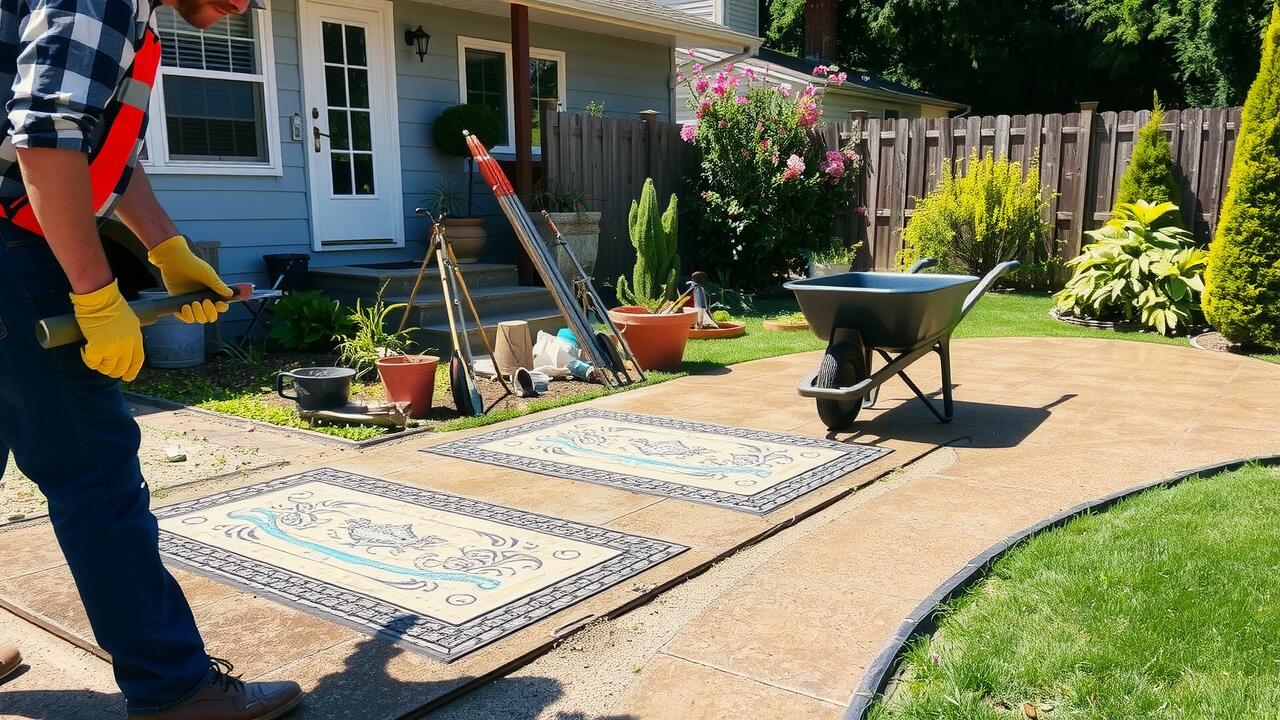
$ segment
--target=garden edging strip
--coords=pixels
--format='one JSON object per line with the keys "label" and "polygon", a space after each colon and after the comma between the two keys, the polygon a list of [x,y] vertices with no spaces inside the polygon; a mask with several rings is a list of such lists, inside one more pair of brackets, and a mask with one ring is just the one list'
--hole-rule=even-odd
{"label": "garden edging strip", "polygon": [[983,578],[993,563],[1008,551],[1040,533],[1057,528],[1084,514],[1105,510],[1121,500],[1155,488],[1172,487],[1192,477],[1213,475],[1238,469],[1249,464],[1280,466],[1280,455],[1268,455],[1222,462],[1194,469],[1148,483],[1144,483],[1079,504],[1017,532],[994,544],[973,558],[921,602],[903,621],[867,669],[843,716],[843,720],[864,720],[871,706],[883,693],[900,664],[908,644],[915,639],[933,634],[936,630],[941,606],[962,594]]}

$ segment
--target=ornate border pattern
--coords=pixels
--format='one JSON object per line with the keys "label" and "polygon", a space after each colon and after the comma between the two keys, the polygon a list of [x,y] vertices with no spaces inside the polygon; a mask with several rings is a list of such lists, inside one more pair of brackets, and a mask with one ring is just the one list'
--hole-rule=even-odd
{"label": "ornate border pattern", "polygon": [[[580,410],[505,428],[426,448],[423,452],[621,488],[638,492],[696,502],[759,515],[764,515],[889,453],[890,449],[774,432],[593,408]],[[551,427],[565,422],[588,417],[602,418],[672,429],[709,433],[743,439],[787,444],[792,446],[833,450],[843,453],[839,458],[782,482],[754,496],[741,495],[547,460],[534,459],[498,452],[481,447],[494,441]]]}
{"label": "ornate border pattern", "polygon": [[369,595],[343,588],[290,570],[160,530],[160,547],[164,554],[193,572],[265,595],[318,616],[383,637],[448,663],[687,551],[685,546],[492,504],[427,489],[414,487],[328,468],[323,468],[156,509],[158,520],[203,510],[243,498],[311,482],[322,482],[417,505],[506,524],[615,549],[621,553],[612,559],[459,625],[424,616]]}

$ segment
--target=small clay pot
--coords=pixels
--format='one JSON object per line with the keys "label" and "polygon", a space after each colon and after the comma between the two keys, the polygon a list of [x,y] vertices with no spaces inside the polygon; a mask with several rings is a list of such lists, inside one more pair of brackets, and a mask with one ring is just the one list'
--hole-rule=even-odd
{"label": "small clay pot", "polygon": [[436,374],[440,359],[436,356],[426,355],[399,355],[378,359],[376,365],[390,403],[409,402],[409,417],[417,419],[426,418],[432,408]]}

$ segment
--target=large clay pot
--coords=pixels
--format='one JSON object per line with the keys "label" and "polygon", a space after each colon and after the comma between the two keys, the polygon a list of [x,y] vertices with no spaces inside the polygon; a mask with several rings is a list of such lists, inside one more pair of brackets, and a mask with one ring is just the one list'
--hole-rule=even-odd
{"label": "large clay pot", "polygon": [[618,326],[642,369],[649,370],[665,370],[676,369],[681,364],[691,325],[696,320],[696,310],[685,307],[680,313],[662,314],[652,314],[639,306],[623,306],[609,310],[610,319]]}
{"label": "large clay pot", "polygon": [[410,417],[419,419],[427,417],[432,407],[436,374],[440,358],[436,356],[424,355],[401,355],[382,358],[375,362],[389,402],[410,402],[409,413]]}
{"label": "large clay pot", "polygon": [[482,218],[459,218],[449,217],[444,222],[444,227],[446,234],[452,245],[459,263],[472,263],[476,262],[487,242],[487,237]]}
{"label": "large clay pot", "polygon": [[[593,272],[599,251],[599,243],[601,212],[554,212],[549,214],[588,275]],[[562,247],[554,246],[557,266],[562,276],[568,278],[576,278],[577,274],[572,261]],[[544,240],[550,245],[554,245],[555,238],[544,218],[538,212],[533,218]]]}

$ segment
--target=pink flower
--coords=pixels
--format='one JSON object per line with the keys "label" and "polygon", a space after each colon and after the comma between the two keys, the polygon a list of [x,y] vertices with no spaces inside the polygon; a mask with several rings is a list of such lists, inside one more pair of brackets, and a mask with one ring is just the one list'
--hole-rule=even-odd
{"label": "pink flower", "polygon": [[716,84],[721,85],[727,84],[729,78],[729,74],[722,70],[716,73],[715,80]]}
{"label": "pink flower", "polygon": [[829,70],[826,65],[818,65],[812,70],[812,75],[816,77],[827,77]]}
{"label": "pink flower", "polygon": [[747,67],[743,71],[746,78],[750,80],[754,80],[756,75],[754,69]]}
{"label": "pink flower", "polygon": [[732,73],[734,68],[734,65],[735,64],[731,63],[726,66],[725,71],[731,73]]}
{"label": "pink flower", "polygon": [[867,209],[865,206],[859,206],[854,209],[858,215],[866,215]]}
{"label": "pink flower", "polygon": [[772,165],[776,167],[780,161],[780,154],[778,148],[774,147],[771,159]]}
{"label": "pink flower", "polygon": [[855,150],[851,149],[846,149],[843,154],[846,159],[851,162],[855,162],[859,159],[859,155]]}
{"label": "pink flower", "polygon": [[676,78],[677,82],[683,82],[685,78],[683,71],[677,71]]}
{"label": "pink flower", "polygon": [[741,82],[741,77],[737,75],[733,75],[728,78],[726,85],[729,87],[736,87]]}
{"label": "pink flower", "polygon": [[712,102],[709,100],[703,100],[700,104],[696,112],[696,117],[700,119],[702,118],[704,114],[710,110],[712,106]]}
{"label": "pink flower", "polygon": [[786,167],[781,176],[784,181],[788,181],[800,177],[805,170],[805,165],[802,159],[797,154],[791,154],[787,160]]}
{"label": "pink flower", "polygon": [[727,127],[728,125],[727,121],[725,120],[720,120],[718,124],[719,128],[723,129]]}
{"label": "pink flower", "polygon": [[738,105],[747,105],[749,101],[746,96],[738,95],[735,100]]}
{"label": "pink flower", "polygon": [[703,75],[699,75],[695,81],[694,89],[697,94],[701,94],[705,93],[710,85],[709,79]]}
{"label": "pink flower", "polygon": [[834,84],[842,84],[846,81],[847,77],[847,73],[842,71],[832,75],[828,78],[828,82]]}
{"label": "pink flower", "polygon": [[696,63],[693,65],[692,72],[695,74],[701,73],[705,67],[700,63]]}
{"label": "pink flower", "polygon": [[845,175],[846,171],[844,160],[844,155],[838,151],[828,151],[821,166],[821,171],[829,176],[833,182],[837,181]]}
{"label": "pink flower", "polygon": [[698,121],[685,122],[681,129],[680,136],[683,141],[693,143],[698,126]]}
{"label": "pink flower", "polygon": [[728,89],[725,85],[721,84],[717,84],[712,88],[712,92],[718,96],[723,97],[728,93]]}
{"label": "pink flower", "polygon": [[807,128],[815,125],[820,120],[821,112],[815,103],[810,102],[805,104],[801,107],[801,115],[798,121],[800,125]]}
{"label": "pink flower", "polygon": [[792,85],[788,83],[781,83],[777,86],[783,98],[789,98],[792,90]]}
{"label": "pink flower", "polygon": [[809,98],[815,96],[818,92],[817,88],[811,84],[807,84],[803,89],[800,94],[800,98]]}
{"label": "pink flower", "polygon": [[687,49],[687,53],[688,57],[693,58],[694,56],[694,51],[692,48],[688,48],[690,49]]}
{"label": "pink flower", "polygon": [[758,144],[761,150],[768,150],[770,146],[770,141],[767,139],[761,139]]}

